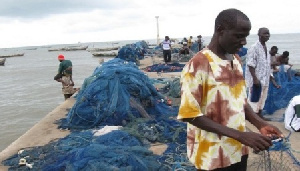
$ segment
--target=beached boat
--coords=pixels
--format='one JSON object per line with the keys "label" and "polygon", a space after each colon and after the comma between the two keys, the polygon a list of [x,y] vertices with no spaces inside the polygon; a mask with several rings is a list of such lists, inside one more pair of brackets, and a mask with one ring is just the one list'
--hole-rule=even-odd
{"label": "beached boat", "polygon": [[12,54],[0,55],[0,58],[6,58],[11,57],[24,56],[24,53],[19,53],[15,54]]}
{"label": "beached boat", "polygon": [[108,47],[106,48],[91,48],[87,49],[87,51],[91,52],[104,51],[108,51],[117,50],[121,47]]}
{"label": "beached boat", "polygon": [[94,52],[96,53],[92,53],[92,55],[97,57],[106,56],[113,57],[117,56],[117,52],[104,52],[98,53],[100,52]]}
{"label": "beached boat", "polygon": [[4,66],[5,64],[6,58],[0,58],[0,66]]}
{"label": "beached boat", "polygon": [[59,48],[53,49],[55,48],[51,49],[48,49],[48,51],[74,51],[81,50],[85,50],[89,47],[87,46],[77,46],[75,47],[67,47]]}

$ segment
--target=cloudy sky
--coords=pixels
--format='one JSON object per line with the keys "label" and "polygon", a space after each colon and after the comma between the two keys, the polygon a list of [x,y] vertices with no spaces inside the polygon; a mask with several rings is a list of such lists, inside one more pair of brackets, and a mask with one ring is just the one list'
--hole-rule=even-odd
{"label": "cloudy sky", "polygon": [[271,34],[292,33],[300,33],[300,12],[299,8],[300,1],[294,0],[231,0],[0,0],[0,48],[13,47],[71,43],[84,42],[99,42],[125,40],[155,39],[157,33],[155,16],[159,16],[159,31],[160,37],[167,35],[178,38],[198,35],[211,36],[213,32],[214,22],[216,16],[221,10],[229,8],[237,8],[244,12],[250,19],[252,23],[252,27],[251,34],[256,34],[258,28],[263,26],[270,28]]}

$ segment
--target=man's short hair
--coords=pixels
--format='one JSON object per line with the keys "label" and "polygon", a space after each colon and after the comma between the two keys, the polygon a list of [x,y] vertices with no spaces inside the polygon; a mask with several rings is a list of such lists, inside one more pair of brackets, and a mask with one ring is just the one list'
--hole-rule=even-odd
{"label": "man's short hair", "polygon": [[223,26],[227,29],[231,29],[234,28],[237,24],[237,22],[238,18],[246,20],[246,21],[250,21],[248,17],[245,14],[239,10],[232,8],[231,9],[227,9],[220,12],[215,20],[215,32],[219,26]]}
{"label": "man's short hair", "polygon": [[260,34],[264,29],[269,29],[265,27],[261,27],[260,29],[259,27],[258,34],[259,36]]}
{"label": "man's short hair", "polygon": [[289,57],[289,52],[288,51],[284,51],[282,55],[283,58],[285,58]]}
{"label": "man's short hair", "polygon": [[271,50],[277,50],[278,52],[278,47],[277,46],[273,46],[272,45]]}

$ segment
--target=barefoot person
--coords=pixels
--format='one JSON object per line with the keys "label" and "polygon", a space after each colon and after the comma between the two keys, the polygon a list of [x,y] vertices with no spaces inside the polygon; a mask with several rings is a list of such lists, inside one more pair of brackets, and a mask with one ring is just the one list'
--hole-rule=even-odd
{"label": "barefoot person", "polygon": [[[219,13],[215,21],[215,27],[213,36],[208,47],[197,53],[186,65],[181,74],[181,103],[177,119],[187,122],[187,155],[190,160],[198,170],[232,170],[245,171],[247,166],[248,150],[247,145],[257,151],[266,150],[272,145],[270,135],[282,136],[280,131],[275,127],[269,124],[255,114],[247,102],[245,82],[239,57],[235,55],[242,46],[246,44],[246,38],[249,34],[251,28],[251,24],[249,18],[245,14],[238,10],[234,9],[228,9]],[[261,134],[246,131],[246,119],[255,126],[257,127]]]}
{"label": "barefoot person", "polygon": [[74,82],[72,78],[72,63],[70,60],[66,60],[64,56],[60,54],[58,57],[59,62],[60,60],[59,70],[58,68],[58,73],[54,78],[57,82],[61,82],[62,84],[62,92],[64,95],[65,100],[71,97],[76,91],[77,90],[73,88],[74,84]]}

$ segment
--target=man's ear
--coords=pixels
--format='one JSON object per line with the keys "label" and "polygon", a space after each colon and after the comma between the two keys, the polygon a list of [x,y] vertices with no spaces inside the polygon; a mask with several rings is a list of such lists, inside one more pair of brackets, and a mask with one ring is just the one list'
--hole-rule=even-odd
{"label": "man's ear", "polygon": [[224,26],[220,25],[218,25],[216,29],[217,33],[220,35],[222,35],[224,32]]}

